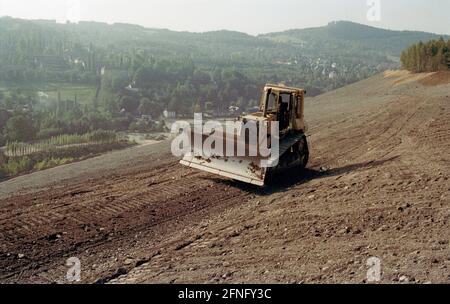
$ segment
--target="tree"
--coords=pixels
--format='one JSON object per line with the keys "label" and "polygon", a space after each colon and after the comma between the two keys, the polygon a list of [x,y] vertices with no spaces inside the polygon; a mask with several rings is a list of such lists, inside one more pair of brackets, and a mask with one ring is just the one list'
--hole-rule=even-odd
{"label": "tree", "polygon": [[413,45],[404,51],[401,55],[401,61],[404,68],[415,73],[426,72],[432,72],[442,70],[446,70],[450,68],[449,57],[450,59],[449,48],[450,40],[447,42],[442,38],[438,40],[432,40],[426,43],[420,42],[417,44]]}
{"label": "tree", "polygon": [[[2,147],[6,145],[6,139],[4,135],[0,133],[0,147]],[[1,156],[1,152],[0,154]],[[0,177],[1,179],[1,175]]]}
{"label": "tree", "polygon": [[123,96],[120,101],[120,106],[122,110],[123,108],[126,112],[130,113],[136,113],[140,104],[138,100],[135,98],[128,96]]}
{"label": "tree", "polygon": [[34,139],[36,133],[34,127],[30,118],[22,114],[19,114],[12,117],[7,121],[5,129],[5,134],[10,141],[28,141]]}
{"label": "tree", "polygon": [[113,90],[117,92],[124,88],[128,85],[130,80],[127,74],[125,73],[118,73],[111,75],[110,85]]}
{"label": "tree", "polygon": [[155,118],[159,117],[162,113],[163,109],[162,106],[157,103],[151,101],[150,99],[146,98],[142,98],[140,102],[139,109],[138,109],[140,114],[143,115],[150,115],[154,118]]}
{"label": "tree", "polygon": [[6,123],[10,117],[11,116],[9,112],[3,109],[0,109],[0,134],[1,134],[3,129],[5,128],[6,124]]}

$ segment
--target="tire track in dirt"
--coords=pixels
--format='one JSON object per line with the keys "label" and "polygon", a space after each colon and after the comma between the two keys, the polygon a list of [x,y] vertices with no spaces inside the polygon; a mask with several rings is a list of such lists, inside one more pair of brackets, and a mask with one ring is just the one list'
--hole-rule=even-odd
{"label": "tire track in dirt", "polygon": [[[113,181],[112,188],[103,186],[111,181],[91,182],[92,187],[79,185],[52,193],[45,192],[17,197],[17,202],[24,202],[24,209],[17,208],[9,214],[3,213],[0,219],[0,231],[2,231],[2,251],[0,265],[2,271],[0,275],[3,279],[14,276],[25,269],[31,270],[38,262],[41,268],[56,258],[75,252],[79,252],[87,246],[91,249],[90,243],[96,243],[100,246],[104,245],[110,235],[118,234],[122,235],[156,227],[182,218],[186,218],[209,208],[223,208],[243,201],[252,195],[245,191],[232,188],[224,184],[216,183],[206,178],[204,174],[187,170],[180,175],[177,162],[162,168],[136,175],[128,175]],[[27,252],[26,259],[17,259],[17,254]],[[17,206],[9,200],[9,205]],[[114,237],[110,237],[109,242],[113,241]],[[216,193],[223,193],[217,197]],[[4,203],[0,199],[0,206]]]}

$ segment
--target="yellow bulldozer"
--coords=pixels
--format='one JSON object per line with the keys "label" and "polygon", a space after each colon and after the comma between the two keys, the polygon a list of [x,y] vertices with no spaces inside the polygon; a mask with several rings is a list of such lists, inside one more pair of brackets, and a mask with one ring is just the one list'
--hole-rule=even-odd
{"label": "yellow bulldozer", "polygon": [[[201,130],[195,130],[190,133],[190,140],[193,148],[185,154],[180,163],[186,166],[247,183],[262,186],[268,183],[273,177],[286,170],[304,169],[308,163],[309,152],[306,134],[306,125],[304,119],[304,101],[306,90],[278,85],[267,84],[263,90],[258,112],[240,117],[234,122],[240,122],[242,127],[237,127],[232,130],[212,132]],[[253,128],[256,132],[259,141],[251,140],[249,131]],[[229,139],[234,139],[232,148],[228,149]],[[262,154],[262,145],[268,149],[269,153]],[[205,148],[205,142],[213,143]],[[208,151],[212,145],[214,152]],[[196,142],[196,136],[201,139]]]}

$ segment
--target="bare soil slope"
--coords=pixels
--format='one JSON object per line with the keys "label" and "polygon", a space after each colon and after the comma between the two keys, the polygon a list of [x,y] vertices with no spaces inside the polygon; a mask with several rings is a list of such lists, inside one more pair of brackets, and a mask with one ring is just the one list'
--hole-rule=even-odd
{"label": "bare soil slope", "polygon": [[[82,282],[121,283],[251,282],[256,283],[281,282],[366,282],[367,258],[376,257],[381,260],[382,282],[450,282],[449,222],[450,218],[450,86],[448,74],[436,73],[414,75],[401,71],[392,71],[308,100],[306,117],[310,125],[311,164],[305,173],[293,172],[276,185],[261,189],[226,180],[193,170],[182,168],[168,152],[167,146],[155,146],[153,152],[127,161],[126,155],[115,154],[116,167],[100,166],[86,177],[64,176],[64,187],[57,183],[42,190],[4,195],[0,202],[0,280],[4,282],[66,282],[66,258],[77,257],[82,261]],[[37,179],[31,176],[20,181],[25,184]],[[95,162],[90,162],[88,167],[95,168]]]}

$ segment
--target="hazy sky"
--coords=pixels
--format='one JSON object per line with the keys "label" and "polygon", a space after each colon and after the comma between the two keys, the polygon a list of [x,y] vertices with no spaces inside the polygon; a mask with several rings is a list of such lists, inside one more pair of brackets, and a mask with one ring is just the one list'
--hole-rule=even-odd
{"label": "hazy sky", "polygon": [[[212,30],[225,29],[246,32],[252,34],[280,31],[288,29],[321,26],[335,20],[348,20],[383,28],[396,29],[420,30],[443,34],[450,34],[450,0],[444,0],[0,0],[0,16],[10,16],[31,19],[55,19],[62,22],[68,19],[73,21],[78,19],[100,21],[111,23],[118,22],[125,22],[143,25],[149,27],[202,32]],[[368,20],[369,2],[377,2],[381,3],[380,18],[379,22]],[[370,16],[378,16],[376,12],[372,10]]]}

